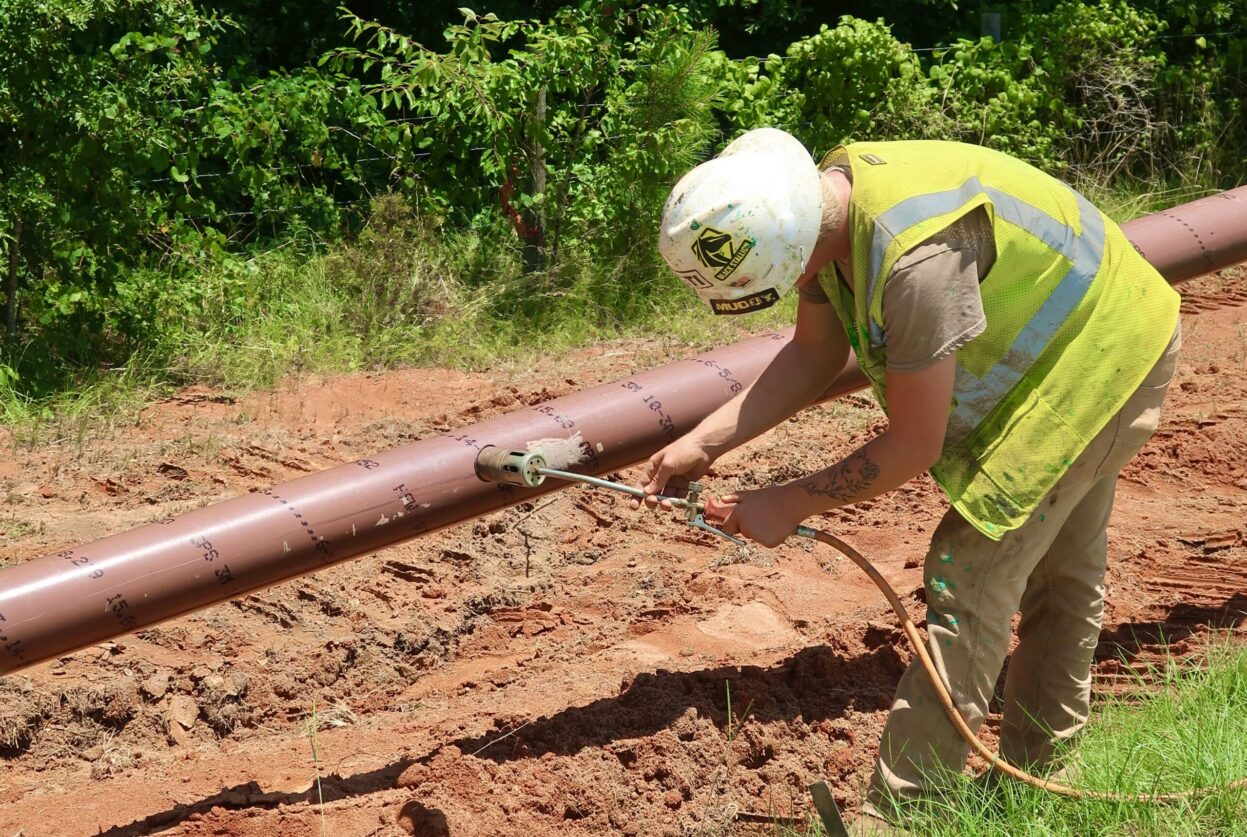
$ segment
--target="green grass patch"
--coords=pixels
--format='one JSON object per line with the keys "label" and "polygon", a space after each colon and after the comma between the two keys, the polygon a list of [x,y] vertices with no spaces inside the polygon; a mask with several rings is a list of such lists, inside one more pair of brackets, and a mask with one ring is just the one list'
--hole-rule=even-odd
{"label": "green grass patch", "polygon": [[54,442],[72,445],[80,450],[99,440],[101,435],[108,435],[114,425],[134,420],[143,406],[170,390],[170,380],[145,357],[137,355],[124,365],[116,368],[79,368],[67,375],[63,386],[38,396],[27,395],[18,388],[0,382],[0,425],[7,426],[13,446],[30,448]]}
{"label": "green grass patch", "polygon": [[[163,334],[162,348],[178,380],[234,389],[267,388],[286,376],[419,366],[480,369],[568,352],[597,341],[665,336],[699,347],[735,341],[748,333],[790,324],[795,320],[796,296],[764,314],[746,319],[714,317],[666,270],[640,260],[605,266],[569,261],[541,274],[522,274],[517,248],[490,249],[477,235],[460,235],[443,244],[430,236],[410,241],[398,255],[392,242],[364,241],[307,260],[279,252],[203,277],[207,287],[242,281],[231,293],[246,300],[241,306],[206,306],[204,315],[179,321]],[[229,292],[213,294],[215,300],[229,299]]]}

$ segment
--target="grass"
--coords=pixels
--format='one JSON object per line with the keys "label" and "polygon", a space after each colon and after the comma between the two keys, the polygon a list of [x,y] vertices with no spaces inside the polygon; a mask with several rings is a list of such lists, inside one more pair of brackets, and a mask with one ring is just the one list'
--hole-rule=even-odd
{"label": "grass", "polygon": [[[1121,792],[1160,792],[1220,786],[1247,774],[1247,650],[1226,641],[1210,644],[1199,667],[1179,666],[1173,659],[1149,675],[1154,684],[1149,690],[1140,678],[1139,692],[1099,702],[1081,739],[1067,758],[1068,783],[1077,788]],[[1221,790],[1187,801],[1162,805],[1069,800],[1007,780],[991,789],[963,774],[944,781],[948,793],[941,799],[913,809],[906,825],[915,834],[950,837],[972,834],[986,837],[1116,835],[1178,837],[1247,835],[1247,789]],[[813,837],[824,832],[815,824],[807,829],[776,828],[776,837]]]}
{"label": "grass", "polygon": [[1091,202],[1119,224],[1136,218],[1208,196],[1222,190],[1212,185],[1183,181],[1152,183],[1131,179],[1122,179],[1109,183],[1092,180],[1077,183],[1076,187]]}
{"label": "grass", "polygon": [[115,423],[133,420],[141,408],[170,389],[170,383],[147,367],[140,357],[120,368],[82,370],[54,391],[34,398],[8,386],[0,385],[0,425],[8,427],[13,445],[31,447],[55,441],[70,444],[82,449]]}
{"label": "grass", "polygon": [[[518,252],[505,234],[455,233],[440,239],[391,206],[377,211],[387,222],[360,241],[336,245],[319,255],[288,246],[249,257],[204,264],[191,275],[152,268],[134,272],[101,314],[104,323],[146,323],[137,347],[105,325],[99,362],[70,361],[55,354],[57,346],[70,344],[51,327],[28,335],[28,347],[0,357],[0,420],[15,445],[29,448],[49,443],[80,447],[111,425],[133,422],[143,406],[181,386],[198,384],[233,393],[274,387],[281,380],[308,374],[333,374],[424,366],[465,369],[524,367],[537,357],[559,356],[595,342],[663,337],[695,349],[733,342],[749,333],[790,324],[795,316],[795,298],[750,319],[714,317],[668,271],[629,253],[606,265],[571,259],[544,273],[524,275],[519,269]],[[12,366],[21,377],[15,382],[5,372]]]}
{"label": "grass", "polygon": [[752,709],[753,701],[750,700],[743,713],[739,715],[734,715],[732,708],[730,681],[725,680],[726,700],[727,715],[726,720],[726,736],[728,744],[731,745],[734,741],[737,733],[742,725],[748,717]]}
{"label": "grass", "polygon": [[322,837],[327,835],[323,793],[321,782],[321,775],[319,767],[319,759],[317,734],[321,724],[317,711],[316,702],[314,698],[310,716],[304,720],[305,728],[309,738],[314,769],[318,803],[319,808],[318,817]]}
{"label": "grass", "polygon": [[[22,539],[38,531],[39,527],[23,519],[8,517],[0,517],[0,546],[5,546]],[[7,562],[4,557],[0,557],[0,567],[4,566]]]}

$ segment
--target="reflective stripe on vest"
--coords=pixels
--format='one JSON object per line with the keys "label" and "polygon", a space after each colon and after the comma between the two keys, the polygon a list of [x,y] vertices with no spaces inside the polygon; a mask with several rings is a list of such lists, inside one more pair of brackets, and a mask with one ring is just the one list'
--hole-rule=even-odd
{"label": "reflective stripe on vest", "polygon": [[1055,336],[1060,327],[1081,302],[1099,270],[1103,255],[1105,234],[1103,219],[1099,211],[1078,193],[1070,188],[1079,208],[1081,235],[1075,235],[1073,228],[1032,205],[982,183],[976,176],[954,189],[916,196],[896,204],[877,218],[872,239],[868,277],[867,319],[872,344],[884,346],[882,327],[870,315],[882,282],[879,274],[884,254],[894,238],[915,224],[954,211],[980,193],[988,196],[997,216],[1036,237],[1072,263],[1070,267],[1000,359],[981,378],[957,364],[954,394],[957,403],[949,419],[948,432],[951,439],[961,438],[979,425],[1014,387]]}

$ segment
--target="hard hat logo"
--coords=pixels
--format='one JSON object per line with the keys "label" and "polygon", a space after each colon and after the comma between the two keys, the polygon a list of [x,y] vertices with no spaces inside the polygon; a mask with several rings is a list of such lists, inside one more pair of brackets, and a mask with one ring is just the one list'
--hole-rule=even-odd
{"label": "hard hat logo", "polygon": [[752,249],[755,243],[747,238],[736,246],[731,235],[706,225],[692,244],[691,250],[701,264],[708,268],[717,268],[715,278],[721,282],[733,273]]}
{"label": "hard hat logo", "polygon": [[719,268],[731,263],[733,252],[731,236],[709,226],[703,227],[699,235],[692,243],[692,251],[703,266],[711,268]]}

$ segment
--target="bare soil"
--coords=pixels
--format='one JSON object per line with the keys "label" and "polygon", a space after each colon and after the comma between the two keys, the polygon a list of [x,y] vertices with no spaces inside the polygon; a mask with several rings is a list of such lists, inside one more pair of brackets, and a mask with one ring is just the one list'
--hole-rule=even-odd
{"label": "bare soil", "polygon": [[[43,835],[717,835],[767,833],[767,827],[737,822],[737,812],[807,817],[806,783],[825,776],[844,810],[856,812],[892,691],[910,656],[881,596],[848,561],[807,542],[740,550],[654,515],[632,512],[617,495],[575,488],[0,679],[0,834]],[[609,344],[529,368],[482,374],[427,370],[292,381],[273,392],[237,396],[192,388],[144,410],[136,422],[34,450],[10,441],[1,467],[0,558],[12,564],[486,418],[518,400],[534,403],[690,353],[686,345],[652,342]],[[1184,351],[1159,433],[1122,475],[1110,536],[1109,602],[1095,673],[1099,694],[1137,688],[1135,673],[1168,655],[1196,654],[1211,630],[1244,628],[1247,592],[1247,276],[1240,268],[1184,285]],[[763,485],[814,469],[848,451],[882,425],[882,416],[865,397],[853,396],[803,414],[719,463],[710,483],[719,490]],[[817,523],[861,548],[921,614],[921,558],[946,502],[926,478]]]}

